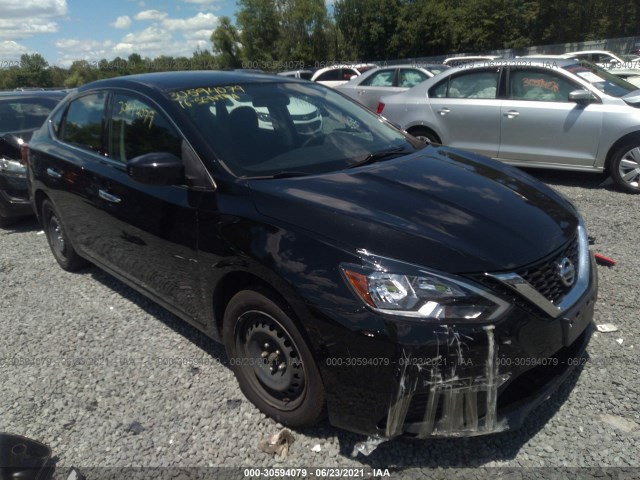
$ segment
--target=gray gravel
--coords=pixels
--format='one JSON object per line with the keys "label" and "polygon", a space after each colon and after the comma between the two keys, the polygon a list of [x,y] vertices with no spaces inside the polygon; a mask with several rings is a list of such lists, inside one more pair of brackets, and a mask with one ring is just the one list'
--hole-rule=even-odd
{"label": "gray gravel", "polygon": [[[533,413],[521,430],[487,437],[425,441],[398,439],[383,444],[369,457],[351,458],[352,447],[364,437],[336,430],[327,424],[294,432],[295,439],[286,458],[272,457],[256,449],[257,441],[279,431],[281,426],[264,416],[243,397],[227,364],[223,349],[169,313],[95,267],[74,275],[58,268],[35,219],[0,232],[0,431],[23,435],[49,444],[57,458],[57,476],[73,465],[100,477],[91,467],[185,467],[185,470],[161,470],[174,478],[211,475],[213,466],[310,468],[321,467],[358,467],[369,479],[373,468],[389,468],[392,478],[444,478],[456,476],[480,478],[491,472],[510,478],[582,478],[596,476],[631,479],[640,475],[640,409],[638,296],[640,280],[638,209],[640,198],[599,186],[602,177],[574,173],[532,172],[576,202],[597,242],[594,248],[620,262],[613,268],[599,267],[600,296],[596,309],[596,323],[614,323],[619,331],[595,334],[588,350],[591,359],[559,391]],[[244,478],[243,470],[233,470],[231,477]]]}

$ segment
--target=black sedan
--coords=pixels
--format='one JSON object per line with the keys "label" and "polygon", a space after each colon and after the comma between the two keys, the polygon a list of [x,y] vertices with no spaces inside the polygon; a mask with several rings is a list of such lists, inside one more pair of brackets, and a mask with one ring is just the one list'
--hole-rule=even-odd
{"label": "black sedan", "polygon": [[[550,394],[582,356],[589,340],[597,286],[584,223],[570,202],[522,172],[486,158],[444,147],[427,146],[329,88],[289,78],[234,72],[175,72],[123,77],[87,84],[56,108],[44,126],[32,137],[28,162],[31,197],[57,262],[66,270],[77,270],[89,260],[225,344],[231,366],[245,395],[266,414],[291,427],[312,424],[326,414],[335,426],[385,439],[404,434],[420,437],[488,434],[519,426],[528,412]],[[313,129],[291,112],[307,111],[317,124]]]}
{"label": "black sedan", "polygon": [[40,127],[60,100],[66,95],[67,91],[13,91],[0,93],[0,227],[9,226],[15,218],[33,214],[29,200],[26,181],[26,171],[22,156],[22,151],[34,131]]}

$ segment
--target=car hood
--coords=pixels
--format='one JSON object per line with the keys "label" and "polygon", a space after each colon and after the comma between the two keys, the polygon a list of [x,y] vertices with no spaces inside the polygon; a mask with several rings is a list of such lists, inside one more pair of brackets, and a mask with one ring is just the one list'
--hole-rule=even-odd
{"label": "car hood", "polygon": [[367,166],[320,175],[283,179],[259,179],[249,181],[256,208],[261,214],[305,230],[311,235],[324,238],[347,250],[366,249],[375,254],[454,273],[468,273],[511,270],[538,260],[559,248],[576,234],[578,219],[572,206],[546,186],[520,171],[483,157],[443,147],[427,147],[420,152]]}

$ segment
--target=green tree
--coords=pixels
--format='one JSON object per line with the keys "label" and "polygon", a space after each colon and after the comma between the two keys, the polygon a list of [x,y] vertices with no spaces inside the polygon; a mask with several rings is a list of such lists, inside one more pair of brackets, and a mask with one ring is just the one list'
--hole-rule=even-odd
{"label": "green tree", "polygon": [[244,50],[244,58],[252,64],[256,64],[260,66],[264,64],[270,64],[277,59],[277,50],[280,40],[280,20],[275,0],[238,0],[239,10],[237,14],[237,24],[241,32],[240,37]]}
{"label": "green tree", "polygon": [[242,47],[240,35],[238,31],[231,21],[230,17],[224,16],[220,18],[219,24],[212,34],[210,38],[213,45],[213,51],[216,55],[216,62],[220,68],[237,68],[241,67],[242,61]]}

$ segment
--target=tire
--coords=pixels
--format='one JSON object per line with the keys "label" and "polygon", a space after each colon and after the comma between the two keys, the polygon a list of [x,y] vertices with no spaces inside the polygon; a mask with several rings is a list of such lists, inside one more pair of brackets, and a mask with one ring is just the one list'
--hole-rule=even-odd
{"label": "tire", "polygon": [[425,143],[432,144],[436,144],[438,145],[442,143],[435,133],[428,129],[424,128],[415,128],[408,132],[416,138],[423,141]]}
{"label": "tire", "polygon": [[265,292],[253,290],[243,290],[232,297],[225,311],[223,329],[223,340],[232,369],[245,396],[264,413],[284,425],[297,427],[313,425],[324,415],[325,393],[318,368],[303,336],[289,313],[290,309],[282,305]]}
{"label": "tire", "polygon": [[615,152],[612,158],[609,168],[612,179],[618,188],[629,193],[640,193],[640,141],[636,142],[630,143],[624,145]]}
{"label": "tire", "polygon": [[78,255],[72,245],[63,227],[58,214],[50,200],[45,200],[42,205],[41,210],[42,220],[44,231],[53,254],[60,267],[67,271],[73,272],[78,270],[86,265],[87,261]]}

